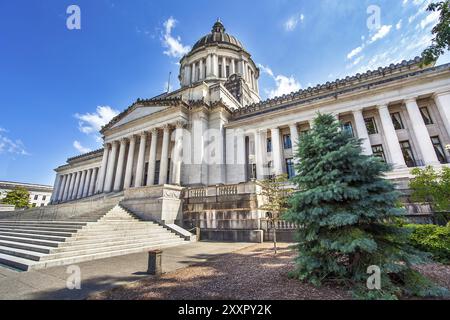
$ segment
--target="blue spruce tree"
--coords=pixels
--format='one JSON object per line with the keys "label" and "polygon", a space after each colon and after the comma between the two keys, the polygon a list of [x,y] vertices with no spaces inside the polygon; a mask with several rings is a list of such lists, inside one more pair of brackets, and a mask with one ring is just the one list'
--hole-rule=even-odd
{"label": "blue spruce tree", "polygon": [[[298,256],[296,260],[296,269],[291,275],[302,280],[306,280],[316,285],[332,281],[352,288],[355,296],[360,298],[383,299],[394,299],[402,295],[416,295],[420,296],[441,295],[445,290],[437,287],[411,267],[415,264],[426,262],[427,256],[407,244],[408,231],[400,226],[398,219],[404,215],[404,210],[398,207],[399,195],[391,182],[385,179],[383,175],[390,170],[389,166],[376,157],[363,155],[360,141],[344,130],[332,115],[319,114],[314,123],[314,128],[307,134],[301,137],[297,154],[299,161],[296,167],[298,174],[293,180],[299,189],[290,199],[291,209],[285,214],[285,218],[300,225],[298,233]],[[381,271],[381,290],[369,290],[365,284],[369,276],[367,272],[369,266],[378,266]]]}

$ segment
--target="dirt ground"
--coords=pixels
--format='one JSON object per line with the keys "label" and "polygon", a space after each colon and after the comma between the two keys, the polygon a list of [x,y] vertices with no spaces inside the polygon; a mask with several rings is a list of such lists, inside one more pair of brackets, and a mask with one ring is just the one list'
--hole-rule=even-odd
{"label": "dirt ground", "polygon": [[[351,295],[343,288],[326,286],[318,288],[288,277],[288,272],[294,269],[294,263],[295,251],[286,244],[279,244],[279,250],[278,255],[274,255],[271,242],[242,249],[233,253],[219,256],[209,261],[165,274],[158,278],[152,277],[104,292],[93,295],[89,299],[146,300],[150,299],[175,300],[190,300],[203,299],[226,300],[230,299],[237,300],[334,300],[351,299]],[[420,271],[441,285],[450,289],[450,266],[433,264],[420,267]]]}

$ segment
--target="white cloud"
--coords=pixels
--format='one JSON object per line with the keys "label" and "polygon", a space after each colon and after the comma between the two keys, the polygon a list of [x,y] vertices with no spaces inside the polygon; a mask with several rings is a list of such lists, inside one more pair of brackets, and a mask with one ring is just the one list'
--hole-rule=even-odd
{"label": "white cloud", "polygon": [[284,23],[284,27],[286,31],[294,31],[298,24],[304,21],[304,14],[298,14],[293,16],[292,16]]}
{"label": "white cloud", "polygon": [[0,127],[0,155],[8,153],[18,155],[29,155],[29,154],[25,149],[24,145],[22,141],[18,139],[17,140],[13,140],[8,137],[4,134],[8,132],[6,129]]}
{"label": "white cloud", "polygon": [[420,26],[423,30],[424,29],[428,26],[431,25],[433,26],[438,23],[440,14],[438,11],[434,11],[436,12],[432,12],[429,14],[422,20],[421,19]]}
{"label": "white cloud", "polygon": [[110,122],[113,118],[120,113],[116,110],[115,110],[108,106],[98,106],[95,113],[75,114],[75,117],[80,120],[79,123],[79,130],[86,134],[96,134],[100,131],[102,127]]}
{"label": "white cloud", "polygon": [[351,59],[360,53],[361,53],[364,47],[364,45],[362,45],[354,49],[347,55],[347,59]]}
{"label": "white cloud", "polygon": [[273,98],[287,94],[297,91],[301,89],[301,85],[293,76],[277,75],[275,76],[273,72],[270,67],[259,64],[258,66],[262,72],[268,75],[275,81],[276,87],[268,90],[266,88],[266,92],[269,98]]}
{"label": "white cloud", "polygon": [[396,25],[396,30],[400,30],[402,27],[402,22],[403,22],[401,18]]}
{"label": "white cloud", "polygon": [[73,146],[79,153],[84,154],[92,151],[92,150],[81,145],[82,144],[78,141],[74,141],[73,144]]}
{"label": "white cloud", "polygon": [[384,38],[385,37],[389,34],[392,28],[392,25],[382,25],[378,30],[371,38],[369,42],[370,43],[372,43]]}
{"label": "white cloud", "polygon": [[172,36],[172,31],[178,21],[171,17],[166,21],[164,23],[164,32],[162,36],[162,42],[164,47],[168,49],[164,51],[165,55],[176,58],[180,58],[187,54],[190,50],[190,46],[184,46],[181,42],[181,38]]}

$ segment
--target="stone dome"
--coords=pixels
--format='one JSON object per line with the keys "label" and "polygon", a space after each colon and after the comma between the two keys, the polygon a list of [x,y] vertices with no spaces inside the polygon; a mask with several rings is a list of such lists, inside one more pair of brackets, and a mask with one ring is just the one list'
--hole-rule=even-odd
{"label": "stone dome", "polygon": [[225,28],[219,19],[214,25],[211,32],[203,37],[198,41],[194,45],[191,52],[192,52],[202,47],[214,44],[226,44],[231,45],[235,47],[240,50],[245,50],[241,42],[235,37],[225,32]]}

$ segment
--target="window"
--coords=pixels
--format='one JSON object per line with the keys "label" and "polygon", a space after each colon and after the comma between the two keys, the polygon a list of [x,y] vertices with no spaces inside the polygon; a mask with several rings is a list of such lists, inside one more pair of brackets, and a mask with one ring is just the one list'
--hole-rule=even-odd
{"label": "window", "polygon": [[284,149],[290,149],[292,148],[291,135],[289,134],[285,134],[287,135],[283,135],[283,139]]}
{"label": "window", "polygon": [[267,151],[268,153],[272,152],[272,140],[271,138],[267,138]]}
{"label": "window", "polygon": [[347,132],[349,135],[354,136],[353,127],[352,129],[352,124],[351,122],[347,122],[342,125],[342,127],[343,131]]}
{"label": "window", "polygon": [[42,197],[42,201],[45,201],[46,199],[46,195],[43,195]]}
{"label": "window", "polygon": [[404,129],[404,126],[399,112],[396,112],[391,114],[391,117],[395,130],[399,130]]}
{"label": "window", "polygon": [[43,207],[44,207],[44,203],[41,203],[40,206]]}
{"label": "window", "polygon": [[378,134],[378,131],[375,120],[372,116],[371,118],[368,118],[364,119],[367,130],[369,135]]}
{"label": "window", "polygon": [[289,179],[295,176],[295,172],[293,159],[291,157],[290,159],[286,159],[286,166],[287,174]]}
{"label": "window", "polygon": [[226,77],[228,78],[230,75],[230,66],[226,66]]}
{"label": "window", "polygon": [[35,195],[34,198],[34,200],[38,200],[38,195]]}
{"label": "window", "polygon": [[429,125],[434,123],[433,122],[432,119],[430,115],[427,107],[422,107],[421,109],[420,107],[420,112],[424,121],[425,125]]}
{"label": "window", "polygon": [[434,136],[436,137],[431,137],[431,140],[435,150],[437,156],[439,161],[443,164],[448,163],[447,158],[445,154],[445,152],[443,148],[440,140],[438,136]]}
{"label": "window", "polygon": [[383,146],[381,145],[374,145],[373,147],[372,145],[372,149],[373,155],[376,157],[380,157],[385,163],[386,161],[385,155],[384,153]]}
{"label": "window", "polygon": [[155,172],[154,185],[159,185],[159,181],[160,167],[160,160],[157,160],[155,164]]}
{"label": "window", "polygon": [[415,167],[416,165],[415,157],[414,157],[411,146],[409,142],[410,141],[404,141],[400,142],[400,143],[404,159],[408,167]]}
{"label": "window", "polygon": [[33,203],[32,206],[33,208],[36,207],[36,203]]}
{"label": "window", "polygon": [[249,164],[249,169],[248,167],[249,173],[248,171],[249,175],[249,179],[252,180],[253,180],[257,178],[256,165],[257,164]]}

